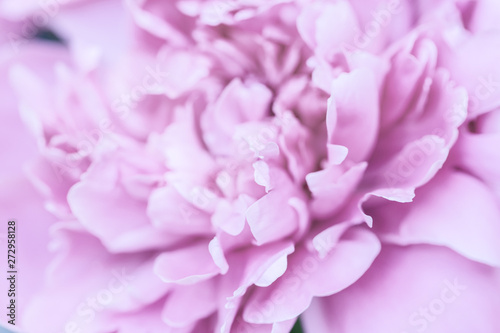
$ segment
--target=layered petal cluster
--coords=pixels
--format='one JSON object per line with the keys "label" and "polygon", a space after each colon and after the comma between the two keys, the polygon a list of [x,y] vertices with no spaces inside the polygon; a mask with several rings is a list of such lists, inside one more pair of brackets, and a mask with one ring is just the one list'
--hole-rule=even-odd
{"label": "layered petal cluster", "polygon": [[[500,150],[500,68],[495,65],[500,53],[500,25],[494,18],[500,7],[494,0],[377,0],[236,0],[232,1],[194,0],[77,0],[37,4],[33,1],[0,4],[0,26],[9,33],[0,41],[1,151],[8,156],[0,176],[3,220],[15,218],[19,224],[22,303],[19,309],[20,326],[27,332],[151,333],[176,332],[289,332],[300,315],[305,332],[472,332],[497,333],[500,283]],[[54,33],[56,41],[43,40],[43,31]]]}

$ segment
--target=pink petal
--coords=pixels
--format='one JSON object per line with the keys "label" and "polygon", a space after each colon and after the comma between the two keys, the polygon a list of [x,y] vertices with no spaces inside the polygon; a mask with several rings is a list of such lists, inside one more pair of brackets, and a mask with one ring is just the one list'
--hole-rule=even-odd
{"label": "pink petal", "polygon": [[303,322],[306,331],[322,333],[335,331],[346,332],[371,332],[376,333],[425,331],[430,333],[479,331],[487,333],[497,332],[500,327],[495,310],[500,306],[499,299],[490,295],[499,291],[498,270],[468,260],[445,248],[424,245],[406,247],[386,246],[365,275],[355,284],[341,292],[330,297],[315,299],[303,316]]}
{"label": "pink petal", "polygon": [[243,313],[244,320],[251,323],[270,323],[288,320],[296,317],[308,307],[313,297],[330,295],[338,292],[355,282],[370,266],[380,249],[380,243],[371,232],[361,228],[353,228],[346,232],[335,248],[325,258],[320,258],[317,253],[312,253],[303,248],[297,250],[289,259],[288,268],[284,275],[269,287],[256,289],[248,301]]}

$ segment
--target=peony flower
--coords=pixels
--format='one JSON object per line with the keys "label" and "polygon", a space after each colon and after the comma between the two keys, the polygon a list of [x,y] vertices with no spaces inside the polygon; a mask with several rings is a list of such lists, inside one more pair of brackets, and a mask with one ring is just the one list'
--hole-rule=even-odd
{"label": "peony flower", "polygon": [[[500,75],[493,64],[498,54],[498,26],[490,16],[500,8],[491,1],[335,1],[108,1],[44,4],[53,14],[42,28],[52,30],[63,42],[50,42],[26,36],[14,51],[7,40],[1,40],[2,103],[2,150],[10,157],[2,166],[2,219],[17,221],[19,228],[19,289],[17,325],[27,332],[144,332],[290,332],[299,317],[306,332],[498,332],[495,310],[499,305],[493,294],[499,290],[500,184],[494,162],[497,156]],[[25,25],[39,9],[31,4],[0,6],[7,27]]]}

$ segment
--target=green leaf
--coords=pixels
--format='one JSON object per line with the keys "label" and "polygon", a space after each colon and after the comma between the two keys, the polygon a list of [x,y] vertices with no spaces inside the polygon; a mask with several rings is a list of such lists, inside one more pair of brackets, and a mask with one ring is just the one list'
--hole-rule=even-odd
{"label": "green leaf", "polygon": [[300,317],[296,322],[290,333],[304,333],[300,320]]}

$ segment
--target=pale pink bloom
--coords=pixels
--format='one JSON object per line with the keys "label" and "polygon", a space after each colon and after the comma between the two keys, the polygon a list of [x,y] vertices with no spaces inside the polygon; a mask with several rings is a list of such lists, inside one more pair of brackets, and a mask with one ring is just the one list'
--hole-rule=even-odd
{"label": "pale pink bloom", "polygon": [[[3,166],[1,197],[11,195],[3,212],[19,220],[22,274],[33,272],[22,286],[24,299],[19,308],[20,323],[27,332],[289,332],[299,315],[307,332],[430,332],[465,331],[498,332],[495,293],[499,292],[500,228],[498,157],[500,88],[498,27],[489,15],[499,9],[492,1],[272,1],[83,1],[64,5],[49,26],[67,42],[63,45],[31,40],[15,55],[2,48],[2,101],[2,148],[11,158]],[[25,4],[8,10],[29,15],[33,10]],[[34,207],[32,212],[23,211],[19,203]]]}

